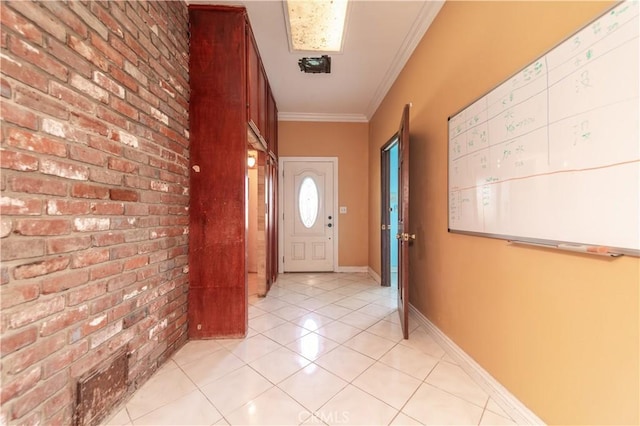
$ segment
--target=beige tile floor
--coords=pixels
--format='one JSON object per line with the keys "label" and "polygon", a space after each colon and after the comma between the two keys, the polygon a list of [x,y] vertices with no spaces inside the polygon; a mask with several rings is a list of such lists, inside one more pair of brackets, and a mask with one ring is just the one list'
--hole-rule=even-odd
{"label": "beige tile floor", "polygon": [[250,297],[249,330],[246,339],[193,341],[187,343],[104,424],[113,425],[320,425],[515,424],[508,416],[445,352],[423,327],[414,320],[410,321],[410,339],[403,340],[396,309],[395,289],[381,287],[366,274],[327,274],[282,274],[266,298]]}

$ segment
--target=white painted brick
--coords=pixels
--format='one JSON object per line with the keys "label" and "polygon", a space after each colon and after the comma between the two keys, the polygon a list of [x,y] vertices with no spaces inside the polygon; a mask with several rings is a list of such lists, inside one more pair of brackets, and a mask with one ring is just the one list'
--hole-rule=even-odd
{"label": "white painted brick", "polygon": [[4,61],[10,62],[11,63],[15,66],[21,67],[23,66],[21,62],[16,61],[8,56],[0,53],[0,58]]}
{"label": "white painted brick", "polygon": [[95,327],[106,321],[107,317],[106,313],[102,315],[97,317],[90,321],[89,324],[90,326]]}
{"label": "white painted brick", "polygon": [[159,110],[155,108],[151,107],[150,110],[151,110],[151,114],[154,118],[163,123],[166,125],[170,124],[169,123],[168,116]]}
{"label": "white painted brick", "polygon": [[0,198],[0,206],[5,207],[25,207],[26,203],[22,200],[12,198],[4,196]]}
{"label": "white painted brick", "polygon": [[122,319],[117,322],[110,325],[94,334],[91,339],[91,349],[93,349],[105,342],[109,339],[114,336],[118,333],[123,330],[123,321]]}
{"label": "white painted brick", "polygon": [[151,328],[150,327],[149,334],[149,340],[153,339],[154,336],[160,331],[166,328],[168,323],[167,317],[159,323]]}
{"label": "white painted brick", "polygon": [[45,159],[42,159],[40,166],[40,170],[42,173],[54,175],[70,179],[77,180],[88,180],[89,172],[87,168],[74,168],[73,165],[65,165]]}
{"label": "white painted brick", "polygon": [[135,290],[129,293],[124,294],[123,297],[123,301],[126,300],[130,299],[134,297],[147,290],[148,288],[148,286],[144,286],[144,287]]}
{"label": "white painted brick", "polygon": [[136,148],[139,146],[137,137],[123,131],[118,131],[120,141],[124,144],[132,147]]}
{"label": "white painted brick", "polygon": [[57,208],[57,200],[48,200],[47,203],[47,214],[50,215],[59,215],[61,214],[59,210]]}
{"label": "white painted brick", "polygon": [[177,90],[180,94],[184,94],[184,89],[180,83],[172,76],[169,76],[169,80],[171,84],[172,87]]}
{"label": "white painted brick", "polygon": [[24,40],[19,40],[20,44],[27,50],[36,54],[40,54],[40,50],[33,47],[29,44],[23,41]]}
{"label": "white painted brick", "polygon": [[125,96],[125,91],[124,87],[118,84],[101,72],[95,70],[93,76],[93,81],[100,86],[110,91],[123,100]]}
{"label": "white painted brick", "polygon": [[65,297],[59,297],[50,301],[53,303],[41,304],[29,309],[22,310],[10,316],[9,325],[9,329],[16,329],[21,327],[26,324],[33,322],[39,318],[43,318],[60,311],[64,309],[65,303]]}
{"label": "white painted brick", "polygon": [[151,181],[150,185],[151,189],[158,191],[167,192],[168,192],[169,188],[169,186],[166,182],[156,181]]}
{"label": "white painted brick", "polygon": [[79,90],[95,99],[100,101],[104,103],[108,103],[109,97],[108,92],[104,89],[100,87],[85,79],[79,75],[76,74],[72,76],[70,83],[71,85]]}
{"label": "white painted brick", "polygon": [[66,138],[66,126],[62,123],[48,118],[42,119],[42,130],[47,133],[57,137]]}
{"label": "white painted brick", "polygon": [[104,230],[108,230],[110,226],[110,219],[106,218],[76,218],[74,221],[74,226],[75,230],[82,232],[100,231]]}

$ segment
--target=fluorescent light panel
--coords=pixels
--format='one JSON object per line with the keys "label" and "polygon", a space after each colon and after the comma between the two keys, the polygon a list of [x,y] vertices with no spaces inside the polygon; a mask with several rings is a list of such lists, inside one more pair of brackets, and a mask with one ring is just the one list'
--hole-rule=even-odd
{"label": "fluorescent light panel", "polygon": [[306,51],[341,52],[348,0],[286,0],[289,31],[292,50]]}

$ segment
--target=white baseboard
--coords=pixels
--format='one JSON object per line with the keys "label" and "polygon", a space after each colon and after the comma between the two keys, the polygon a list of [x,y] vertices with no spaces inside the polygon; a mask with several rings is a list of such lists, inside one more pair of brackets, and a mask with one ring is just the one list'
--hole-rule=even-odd
{"label": "white baseboard", "polygon": [[370,267],[369,266],[367,271],[372,278],[379,284],[381,283],[381,277]]}
{"label": "white baseboard", "polygon": [[366,266],[338,266],[335,272],[342,273],[367,273],[368,271],[368,267]]}
{"label": "white baseboard", "polygon": [[503,386],[458,346],[437,327],[412,305],[410,305],[410,310],[415,316],[430,333],[434,339],[460,366],[486,393],[511,417],[519,424],[536,425],[542,425],[546,424]]}

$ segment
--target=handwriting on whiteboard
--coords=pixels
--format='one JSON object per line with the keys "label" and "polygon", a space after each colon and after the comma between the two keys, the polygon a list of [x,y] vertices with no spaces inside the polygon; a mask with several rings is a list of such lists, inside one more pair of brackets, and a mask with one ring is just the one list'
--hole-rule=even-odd
{"label": "handwriting on whiteboard", "polygon": [[[549,217],[549,221],[577,221],[574,207],[607,218],[612,213],[604,207],[591,205],[593,197],[581,192],[582,180],[596,179],[597,185],[605,185],[601,180],[614,179],[635,180],[635,193],[631,194],[631,202],[640,205],[640,154],[638,65],[639,61],[638,20],[638,2],[628,1],[619,5],[535,61],[454,116],[449,119],[449,228],[499,234],[528,232],[528,224],[547,214],[543,209],[550,209],[572,200],[576,207],[567,206],[567,218]],[[618,235],[616,240],[625,246],[639,245],[638,241]],[[557,229],[548,232],[541,227],[541,238],[552,238]],[[634,218],[636,235],[640,234],[637,223],[640,207],[631,207],[637,214]],[[563,197],[558,191],[566,186],[572,193]],[[619,227],[612,234],[633,233]],[[610,204],[629,207],[613,198]],[[620,221],[632,215],[626,213],[613,220]],[[576,230],[576,238],[589,237]],[[623,194],[608,194],[609,198],[618,196]],[[589,228],[588,219],[581,224]]]}

